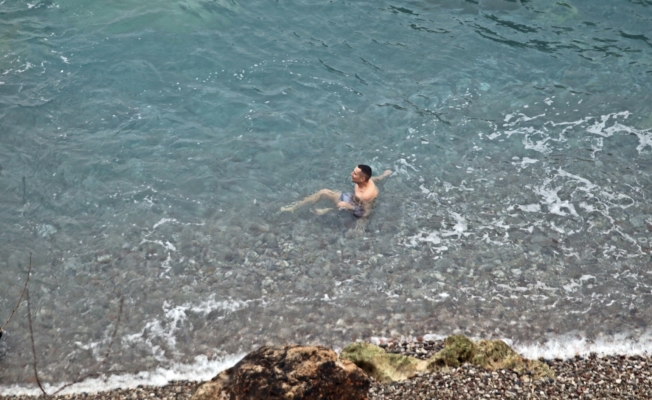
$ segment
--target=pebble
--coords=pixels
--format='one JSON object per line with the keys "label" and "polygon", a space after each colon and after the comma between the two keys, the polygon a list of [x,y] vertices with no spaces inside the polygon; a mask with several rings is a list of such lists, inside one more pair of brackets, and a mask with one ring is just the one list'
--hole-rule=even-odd
{"label": "pebble", "polygon": [[112,256],[109,254],[101,254],[103,255],[98,255],[97,260],[97,262],[103,264],[108,263],[112,261]]}
{"label": "pebble", "polygon": [[[199,383],[186,381],[173,381],[164,386],[149,386],[141,385],[133,389],[117,389],[103,392],[93,393],[88,393],[84,392],[71,394],[63,394],[55,396],[48,396],[49,399],[66,400],[144,400],[160,399],[163,400],[187,400],[191,398],[193,392]],[[0,396],[0,400],[33,400],[35,397],[24,395],[12,395],[8,396]]]}
{"label": "pebble", "polygon": [[[406,381],[388,384],[372,381],[369,400],[438,399],[623,399],[652,399],[652,356],[611,356],[599,357],[593,354],[587,357],[577,356],[567,360],[545,360],[555,372],[556,379],[533,380],[527,375],[520,376],[511,370],[488,371],[468,364],[446,372],[424,373]],[[392,342],[380,345],[389,352],[405,354],[424,359],[443,347],[443,341]]]}
{"label": "pebble", "polygon": [[[652,399],[652,356],[624,356],[620,355],[600,357],[593,354],[586,357],[577,356],[567,360],[555,359],[546,361],[556,374],[556,379],[533,380],[527,375],[520,375],[510,370],[488,371],[469,364],[443,372],[420,374],[407,381],[385,384],[373,380],[369,393],[369,400],[444,399],[630,399]],[[96,393],[79,393],[54,396],[51,400],[121,400],[162,399],[189,400],[198,382],[174,381],[164,386],[139,386],[133,389],[119,389]],[[416,341],[392,341],[380,344],[387,352],[408,355],[425,359],[443,348],[443,341],[426,341],[418,337]],[[33,400],[32,396],[0,396],[0,400]]]}

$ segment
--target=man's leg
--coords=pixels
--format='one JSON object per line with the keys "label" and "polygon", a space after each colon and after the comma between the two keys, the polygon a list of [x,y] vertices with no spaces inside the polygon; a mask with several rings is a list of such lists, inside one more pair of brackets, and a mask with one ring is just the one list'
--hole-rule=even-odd
{"label": "man's leg", "polygon": [[281,211],[286,211],[293,212],[297,209],[307,204],[314,204],[322,199],[327,199],[332,201],[335,205],[341,200],[339,200],[341,192],[331,190],[327,189],[323,189],[297,202],[291,204],[287,206],[281,208]]}

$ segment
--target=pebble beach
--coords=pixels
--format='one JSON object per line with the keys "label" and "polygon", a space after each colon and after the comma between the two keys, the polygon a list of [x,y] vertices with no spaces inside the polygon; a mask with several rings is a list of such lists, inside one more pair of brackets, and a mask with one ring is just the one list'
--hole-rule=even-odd
{"label": "pebble beach", "polygon": [[[378,400],[417,399],[477,399],[481,398],[500,399],[508,398],[521,399],[646,399],[652,398],[652,358],[648,356],[620,356],[616,355],[601,357],[591,355],[587,357],[578,356],[565,360],[560,359],[544,360],[554,372],[557,379],[532,380],[529,375],[519,375],[509,370],[489,371],[468,365],[445,372],[419,375],[407,381],[390,384],[371,383],[370,399]],[[426,359],[443,347],[443,342],[396,342],[385,346],[387,351],[405,354],[419,358]]]}
{"label": "pebble beach", "polygon": [[[422,374],[405,381],[386,384],[373,380],[369,393],[369,400],[449,399],[652,399],[652,356],[625,356],[621,355],[599,356],[594,354],[587,357],[578,356],[565,360],[560,359],[544,360],[554,372],[557,379],[534,380],[528,375],[520,375],[508,370],[490,371],[469,365],[453,368],[448,371]],[[174,381],[164,386],[141,386],[131,389],[120,389],[95,393],[78,393],[53,396],[52,400],[183,400],[190,399],[199,382],[187,381]],[[394,341],[380,345],[387,351],[427,359],[443,347],[443,341]],[[33,396],[0,396],[0,400],[32,400]]]}

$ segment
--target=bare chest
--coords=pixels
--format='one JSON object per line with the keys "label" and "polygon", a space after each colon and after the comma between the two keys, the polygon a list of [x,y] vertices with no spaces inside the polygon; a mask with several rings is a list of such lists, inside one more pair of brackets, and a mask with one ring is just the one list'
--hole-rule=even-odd
{"label": "bare chest", "polygon": [[366,203],[373,201],[378,195],[378,191],[375,185],[371,184],[364,188],[362,188],[356,185],[355,188],[355,196],[363,202]]}

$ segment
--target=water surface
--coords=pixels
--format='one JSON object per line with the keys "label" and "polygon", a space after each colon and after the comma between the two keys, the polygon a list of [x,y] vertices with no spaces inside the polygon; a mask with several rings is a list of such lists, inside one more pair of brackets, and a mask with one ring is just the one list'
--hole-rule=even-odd
{"label": "water surface", "polygon": [[[31,303],[41,378],[51,384],[75,380],[103,360],[117,318],[120,297],[126,301],[106,372],[115,375],[221,360],[266,344],[303,343],[340,347],[355,339],[461,333],[476,337],[508,339],[521,346],[605,342],[639,352],[650,348],[652,188],[652,4],[648,1],[534,1],[482,0],[322,2],[255,1],[103,2],[98,1],[34,2],[5,0],[0,7],[0,320],[5,321],[19,296],[32,252]],[[355,231],[356,220],[344,211],[315,216],[309,206],[294,213],[280,213],[279,208],[319,189],[350,190],[349,171],[360,162],[395,173],[380,184],[378,207],[363,231]],[[0,342],[0,383],[8,393],[33,384],[26,308],[22,306]]]}

